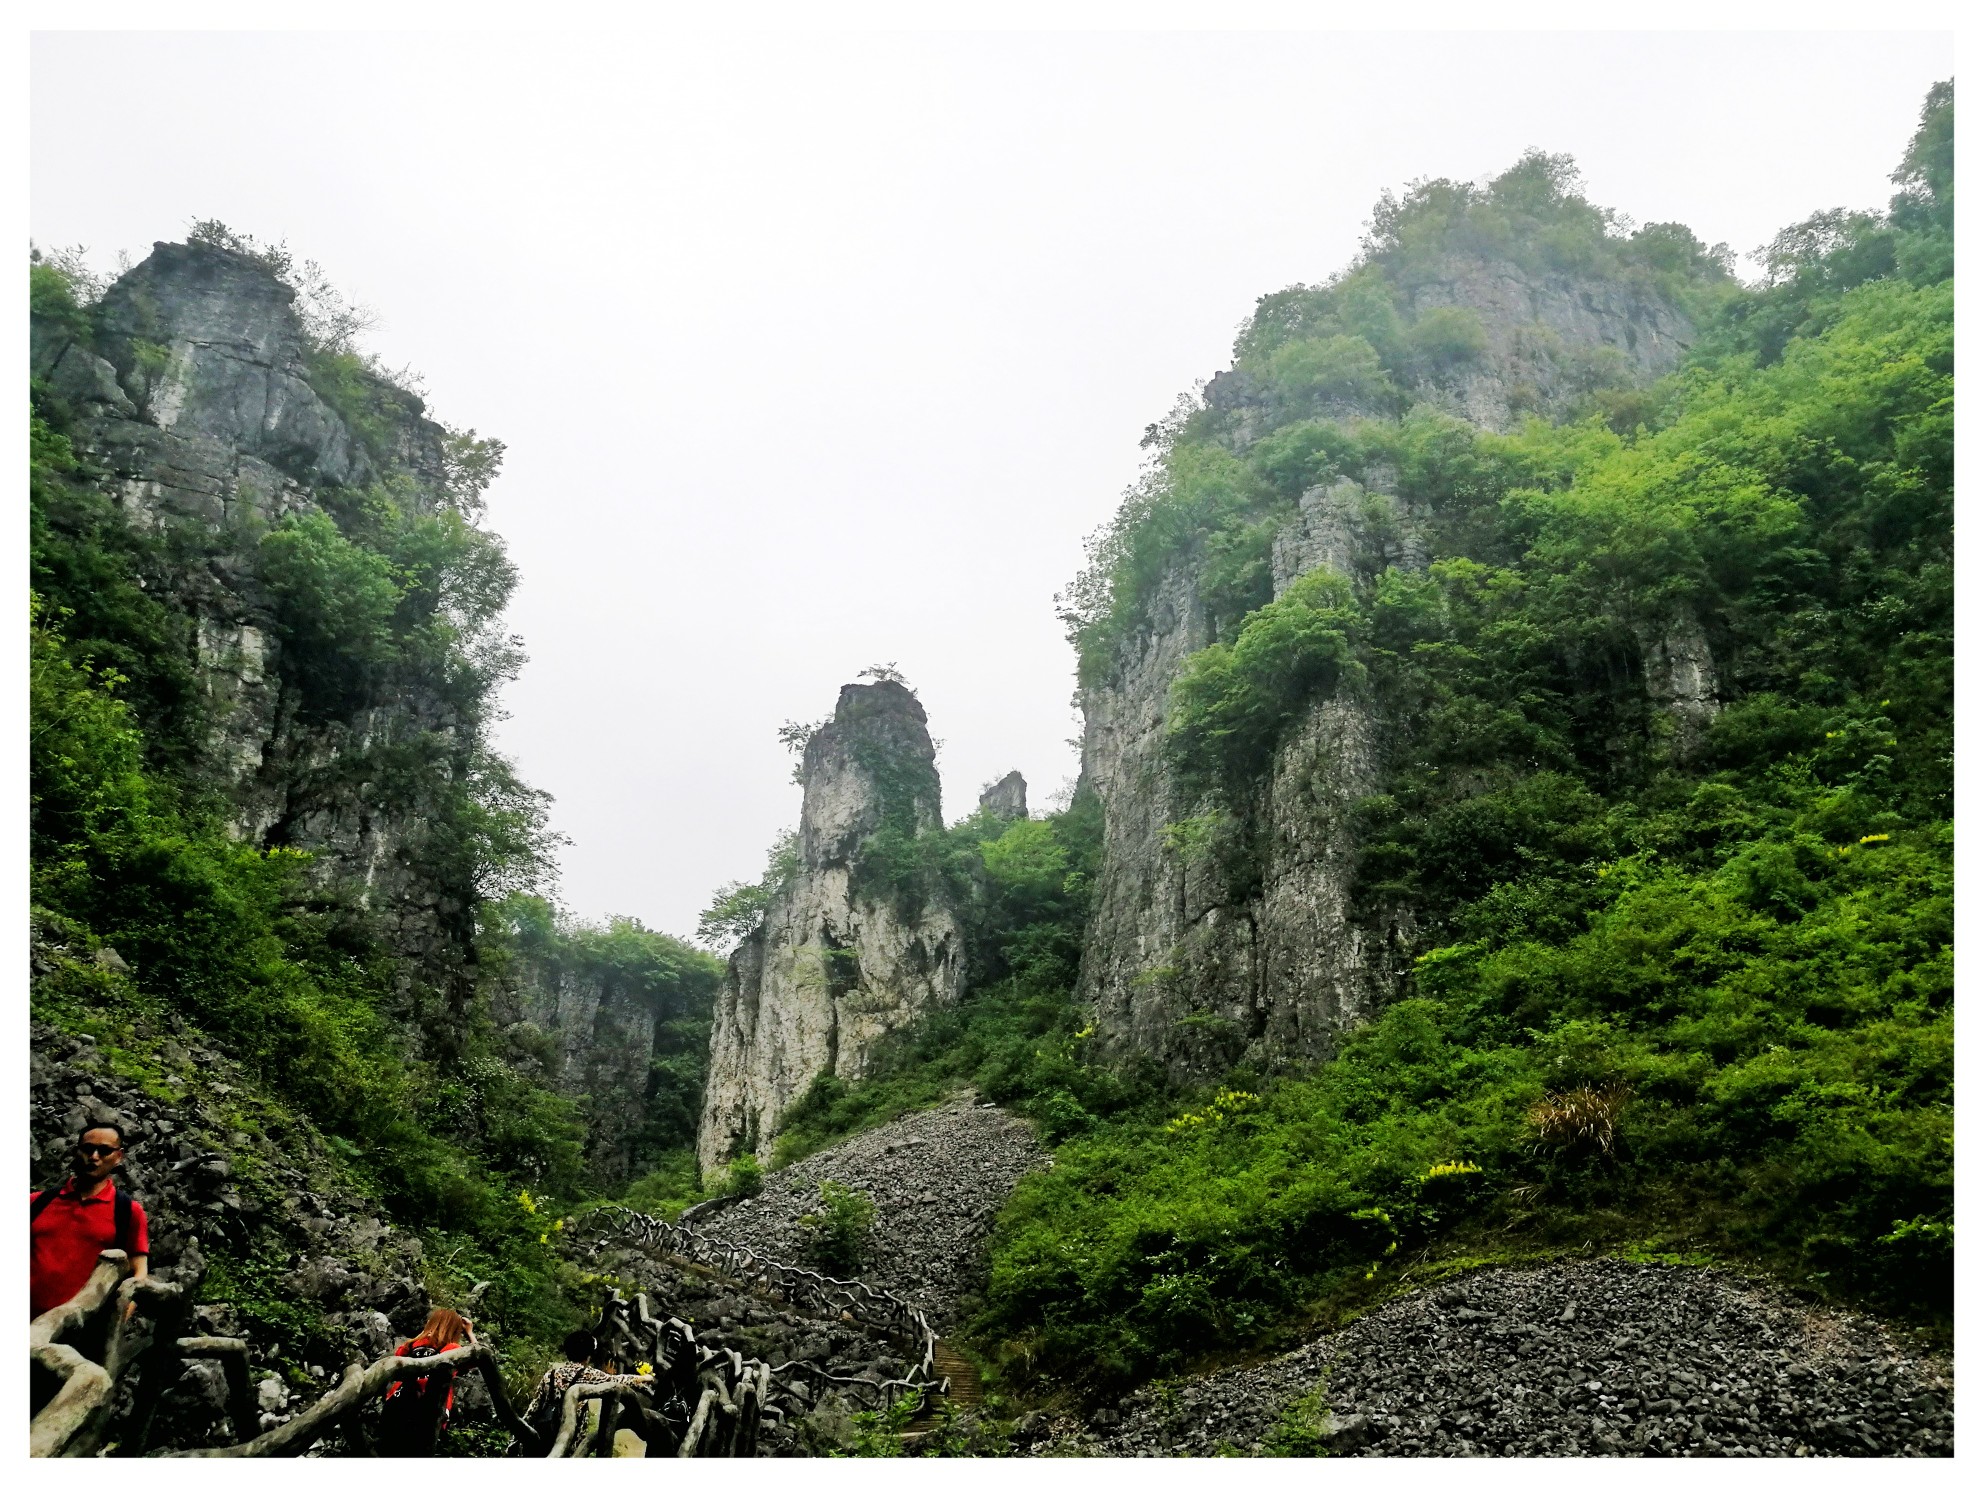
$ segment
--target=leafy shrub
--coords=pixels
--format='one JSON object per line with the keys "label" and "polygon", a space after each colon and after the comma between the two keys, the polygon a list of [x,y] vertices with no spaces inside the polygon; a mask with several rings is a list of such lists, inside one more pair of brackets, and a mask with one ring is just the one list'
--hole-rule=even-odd
{"label": "leafy shrub", "polygon": [[1260,774],[1288,726],[1305,714],[1311,702],[1364,675],[1355,645],[1363,622],[1346,581],[1325,569],[1296,580],[1282,597],[1249,615],[1231,646],[1217,643],[1192,655],[1174,685],[1167,747],[1186,784],[1237,793]]}
{"label": "leafy shrub", "polygon": [[698,1181],[697,1166],[693,1149],[683,1148],[669,1154],[628,1186],[621,1201],[629,1207],[672,1219],[703,1196]]}
{"label": "leafy shrub", "polygon": [[1477,313],[1465,307],[1447,306],[1429,310],[1410,328],[1409,341],[1415,361],[1429,373],[1436,375],[1477,361],[1488,349],[1486,332]]}
{"label": "leafy shrub", "polygon": [[799,1223],[807,1230],[802,1243],[808,1262],[830,1277],[845,1278],[858,1275],[865,1267],[868,1242],[876,1215],[876,1208],[868,1194],[831,1180],[819,1184],[817,1208],[800,1216]]}
{"label": "leafy shrub", "polygon": [[731,882],[718,890],[709,908],[700,915],[696,938],[717,952],[725,951],[757,930],[778,894],[792,881],[799,868],[797,833],[789,830],[781,833],[768,853],[766,873],[755,883]]}
{"label": "leafy shrub", "polygon": [[369,684],[398,651],[392,623],[402,598],[398,575],[390,559],[350,542],[327,513],[314,512],[289,518],[263,538],[257,557],[258,575],[275,603],[278,633],[284,642],[283,663],[294,671],[305,696],[330,716],[346,716],[369,701]]}
{"label": "leafy shrub", "polygon": [[1327,337],[1292,341],[1277,348],[1268,360],[1267,372],[1278,398],[1307,412],[1319,403],[1341,402],[1360,405],[1380,400],[1389,390],[1389,380],[1375,350],[1362,336],[1336,335]]}
{"label": "leafy shrub", "polygon": [[1059,599],[1060,612],[1078,649],[1082,681],[1097,681],[1114,665],[1116,649],[1137,627],[1140,609],[1182,553],[1205,535],[1257,518],[1272,494],[1249,465],[1216,445],[1172,438],[1150,463],[1108,527],[1090,538],[1088,567]]}
{"label": "leafy shrub", "polygon": [[754,1198],[763,1191],[763,1170],[755,1154],[747,1152],[739,1155],[729,1164],[720,1189],[721,1193],[738,1198]]}

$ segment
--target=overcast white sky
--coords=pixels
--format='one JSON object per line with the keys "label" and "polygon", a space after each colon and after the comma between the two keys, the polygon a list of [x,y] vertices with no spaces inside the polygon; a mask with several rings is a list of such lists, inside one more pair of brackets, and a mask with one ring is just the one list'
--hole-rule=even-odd
{"label": "overcast white sky", "polygon": [[686,934],[720,882],[757,875],[767,843],[798,814],[779,722],[821,716],[862,666],[894,661],[919,690],[942,748],[947,816],[963,815],[986,780],[1020,767],[1039,803],[1076,770],[1071,657],[1051,603],[1138,468],[1141,430],[1224,360],[1257,295],[1326,276],[1351,257],[1374,199],[1419,177],[1491,175],[1531,145],[1576,156],[1594,201],[1748,251],[1817,207],[1881,204],[1927,86],[1954,70],[1945,34],[1356,34],[937,36],[42,34],[31,47],[31,228],[36,241],[142,252],[209,215],[314,259],[384,318],[375,349],[426,374],[435,415],[505,439],[511,456],[488,507],[523,575],[511,616],[533,659],[507,694],[501,744],[556,802],[566,905]]}

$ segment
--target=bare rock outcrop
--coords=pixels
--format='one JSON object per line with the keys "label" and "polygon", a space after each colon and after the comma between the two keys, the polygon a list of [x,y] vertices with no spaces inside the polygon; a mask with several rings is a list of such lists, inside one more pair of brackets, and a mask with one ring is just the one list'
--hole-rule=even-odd
{"label": "bare rock outcrop", "polygon": [[785,1113],[820,1073],[859,1079],[879,1039],[960,997],[964,979],[964,936],[942,876],[916,857],[916,838],[941,829],[940,789],[925,713],[913,693],[895,680],[843,686],[834,715],[811,736],[802,761],[803,803],[795,872],[776,892],[760,924],[734,952],[716,1005],[698,1154],[705,1171],[770,1141]]}
{"label": "bare rock outcrop", "polygon": [[989,785],[980,793],[979,808],[1002,820],[1023,820],[1028,817],[1027,784],[1021,772],[1015,770]]}

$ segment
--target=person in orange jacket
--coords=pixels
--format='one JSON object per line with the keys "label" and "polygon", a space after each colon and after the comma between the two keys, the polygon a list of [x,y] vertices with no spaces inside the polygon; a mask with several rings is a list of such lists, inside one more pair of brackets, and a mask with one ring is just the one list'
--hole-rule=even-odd
{"label": "person in orange jacket", "polygon": [[[381,1456],[432,1456],[439,1430],[445,1429],[454,1401],[453,1377],[447,1377],[445,1397],[437,1410],[432,1410],[428,1390],[441,1387],[434,1376],[422,1376],[407,1380],[395,1380],[384,1395]],[[472,1342],[472,1324],[459,1312],[446,1308],[432,1309],[420,1333],[394,1350],[397,1357],[429,1358]]]}

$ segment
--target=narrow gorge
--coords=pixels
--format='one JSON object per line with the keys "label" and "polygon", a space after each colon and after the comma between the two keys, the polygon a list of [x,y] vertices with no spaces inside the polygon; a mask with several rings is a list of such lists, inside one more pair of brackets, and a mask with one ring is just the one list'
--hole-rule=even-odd
{"label": "narrow gorge", "polygon": [[[848,681],[817,725],[788,727],[801,803],[760,879],[721,888],[690,943],[630,915],[583,922],[556,901],[551,804],[493,746],[499,691],[523,663],[503,618],[517,575],[483,508],[505,446],[447,422],[359,344],[360,320],[312,264],[211,221],[104,280],[76,254],[31,255],[30,1148],[33,1182],[58,1183],[83,1132],[117,1125],[150,1227],[150,1273],[34,1323],[37,1454],[372,1455],[389,1382],[442,1366],[392,1357],[438,1306],[473,1319],[440,1455],[1948,1455],[1954,1451],[1953,87],[1932,89],[1881,212],[1822,212],[1779,233],[1747,282],[1727,248],[1593,204],[1568,158],[1532,152],[1484,182],[1424,181],[1378,202],[1354,261],[1258,299],[1223,366],[1145,432],[1143,470],[1060,598],[1081,721],[1079,775],[1043,806],[1016,769],[947,812],[925,699],[888,666]],[[572,1331],[592,1329],[604,1370],[547,1427],[520,1418]]]}

